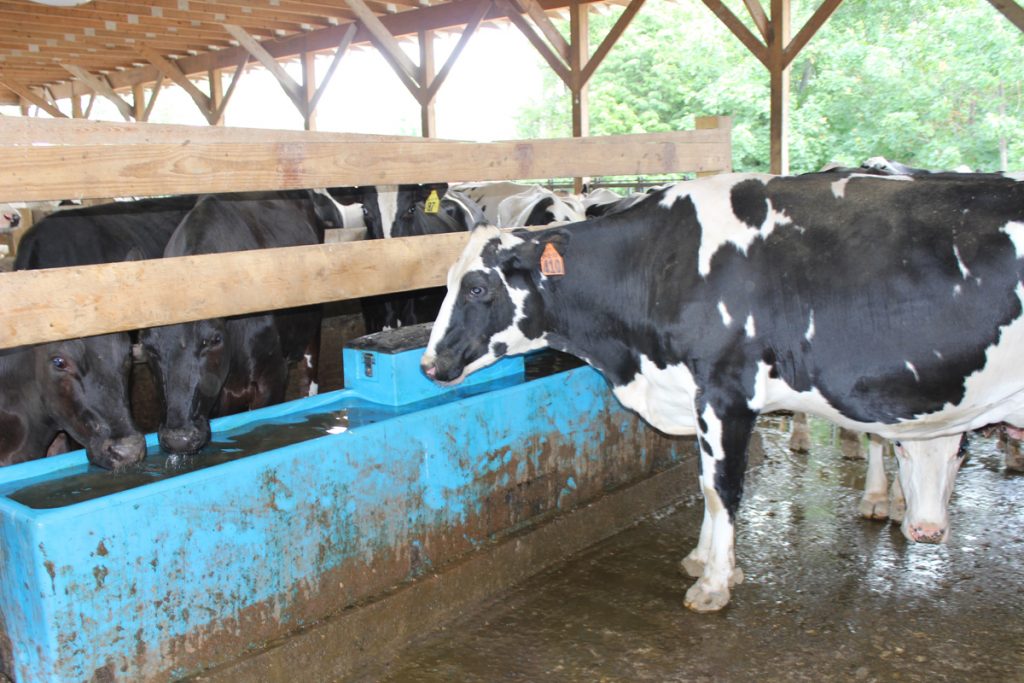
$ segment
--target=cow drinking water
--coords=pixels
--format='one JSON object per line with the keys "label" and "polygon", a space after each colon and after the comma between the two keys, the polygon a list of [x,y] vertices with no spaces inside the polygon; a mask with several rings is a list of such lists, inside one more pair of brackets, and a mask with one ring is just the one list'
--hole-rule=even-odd
{"label": "cow drinking water", "polygon": [[[942,498],[941,490],[920,491],[907,484],[921,455],[928,464],[958,460],[961,433],[995,422],[1024,423],[1024,369],[1018,359],[1024,348],[1024,181],[1010,177],[968,177],[942,181],[842,173],[784,177],[744,174],[709,177],[664,188],[619,214],[537,232],[506,233],[492,227],[479,228],[448,275],[448,293],[421,364],[426,375],[450,384],[503,356],[549,346],[581,357],[605,376],[619,400],[666,434],[697,434],[706,510],[698,544],[683,563],[699,579],[687,592],[686,605],[698,611],[718,610],[728,603],[731,586],[743,577],[734,562],[734,522],[742,494],[747,445],[758,413],[781,409],[806,411],[850,428],[901,441],[901,473],[909,505],[903,532],[934,541],[948,533],[944,507],[914,500],[914,494]],[[541,258],[553,251],[564,263],[564,276],[541,272]],[[917,509],[937,517],[915,517]]]}

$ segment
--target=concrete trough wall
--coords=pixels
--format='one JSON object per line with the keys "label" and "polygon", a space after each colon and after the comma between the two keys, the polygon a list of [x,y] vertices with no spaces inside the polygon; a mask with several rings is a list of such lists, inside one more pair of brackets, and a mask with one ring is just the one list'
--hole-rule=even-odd
{"label": "concrete trough wall", "polygon": [[497,365],[491,384],[461,390],[461,395],[422,398],[401,381],[426,382],[415,367],[418,349],[375,360],[377,369],[388,367],[398,376],[397,395],[416,395],[420,403],[397,407],[367,402],[358,387],[214,421],[214,431],[244,430],[253,423],[298,424],[307,413],[336,412],[343,430],[103,497],[51,509],[31,509],[7,497],[27,485],[86,470],[82,451],[0,470],[0,609],[4,618],[3,663],[17,681],[164,680],[197,674],[261,649],[295,631],[310,628],[403,583],[415,583],[475,556],[483,547],[677,464],[693,443],[662,437],[618,404],[597,372],[582,368],[523,382],[520,358]]}

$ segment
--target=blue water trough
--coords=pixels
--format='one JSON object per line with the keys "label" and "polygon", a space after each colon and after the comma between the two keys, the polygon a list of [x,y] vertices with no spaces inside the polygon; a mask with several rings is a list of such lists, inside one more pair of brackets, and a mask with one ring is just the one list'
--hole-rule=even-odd
{"label": "blue water trough", "polygon": [[165,680],[192,674],[230,660],[399,584],[432,571],[544,516],[575,506],[678,460],[677,443],[659,437],[615,401],[601,376],[585,366],[552,373],[545,358],[508,358],[470,377],[462,386],[446,389],[429,382],[417,368],[428,330],[418,327],[358,339],[343,351],[346,389],[213,421],[214,441],[198,455],[176,460],[160,453],[153,434],[145,462],[126,472],[109,473],[90,466],[81,451],[0,469],[0,651],[5,672],[18,681]]}

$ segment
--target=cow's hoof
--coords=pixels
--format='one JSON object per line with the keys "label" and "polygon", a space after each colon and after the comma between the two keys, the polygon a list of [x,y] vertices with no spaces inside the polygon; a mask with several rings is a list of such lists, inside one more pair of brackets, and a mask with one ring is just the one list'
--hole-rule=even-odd
{"label": "cow's hoof", "polygon": [[736,585],[743,583],[745,577],[743,571],[738,567],[734,567],[730,575],[729,582],[729,586],[730,588]]}
{"label": "cow's hoof", "polygon": [[730,593],[728,589],[720,590],[706,590],[703,585],[703,581],[699,581],[689,588],[686,594],[684,605],[691,610],[702,613],[712,612],[720,610],[727,605],[730,599]]}
{"label": "cow's hoof", "polygon": [[805,429],[800,429],[794,428],[789,444],[790,450],[797,453],[808,453],[811,448],[810,433]]}
{"label": "cow's hoof", "polygon": [[691,554],[683,559],[680,564],[683,571],[688,575],[695,578],[700,578],[703,574],[705,562],[695,557]]}
{"label": "cow's hoof", "polygon": [[863,518],[875,520],[886,520],[889,516],[889,500],[884,494],[880,497],[872,496],[866,496],[861,499],[859,506],[859,513]]}
{"label": "cow's hoof", "polygon": [[1007,449],[1005,456],[1005,468],[1010,471],[1019,472],[1024,472],[1024,455],[1018,449]]}

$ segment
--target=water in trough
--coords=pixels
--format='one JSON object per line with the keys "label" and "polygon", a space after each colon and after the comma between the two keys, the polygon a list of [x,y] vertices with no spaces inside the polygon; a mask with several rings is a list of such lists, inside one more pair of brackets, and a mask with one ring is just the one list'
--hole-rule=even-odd
{"label": "water in trough", "polygon": [[732,603],[720,613],[701,616],[682,607],[683,594],[692,581],[677,570],[679,559],[695,545],[703,508],[694,484],[693,495],[674,508],[646,520],[492,602],[470,618],[424,640],[370,679],[399,683],[523,681],[685,682],[898,681],[1024,681],[1024,476],[1005,474],[994,440],[974,436],[951,503],[952,535],[946,546],[907,543],[896,525],[862,520],[856,515],[866,463],[843,459],[826,423],[816,423],[814,448],[809,456],[792,454],[778,422],[762,421],[766,461],[750,472],[738,529],[737,558],[747,581],[734,589]]}

